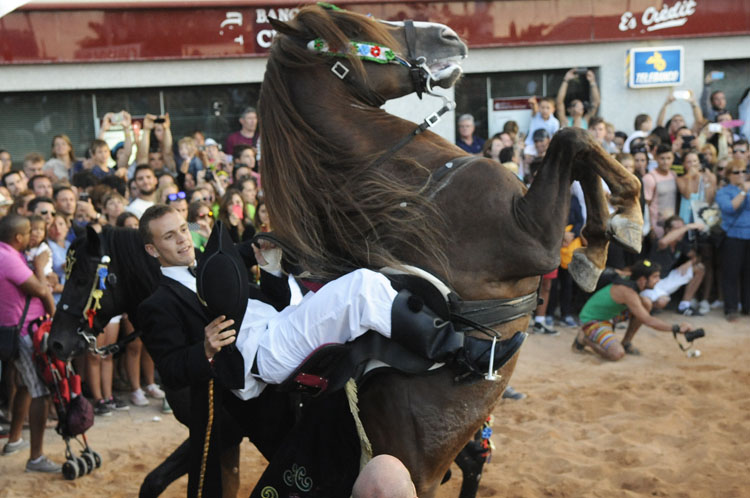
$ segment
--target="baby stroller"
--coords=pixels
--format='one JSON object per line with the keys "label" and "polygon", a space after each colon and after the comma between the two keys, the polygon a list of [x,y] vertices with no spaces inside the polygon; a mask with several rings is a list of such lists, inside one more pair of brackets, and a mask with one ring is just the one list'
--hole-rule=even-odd
{"label": "baby stroller", "polygon": [[[34,350],[34,360],[39,374],[50,391],[58,419],[56,430],[62,437],[66,446],[66,461],[61,468],[64,479],[73,480],[91,472],[101,466],[101,456],[88,445],[85,433],[93,424],[94,415],[92,406],[81,393],[81,377],[73,372],[71,365],[46,354],[51,319],[40,318],[29,323],[28,331],[32,338]],[[69,443],[74,438],[81,446],[80,456],[76,456]]]}

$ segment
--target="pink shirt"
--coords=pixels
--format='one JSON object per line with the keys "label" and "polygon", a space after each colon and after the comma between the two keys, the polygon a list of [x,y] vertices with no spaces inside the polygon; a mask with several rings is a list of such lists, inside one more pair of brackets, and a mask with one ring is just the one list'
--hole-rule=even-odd
{"label": "pink shirt", "polygon": [[[34,274],[27,265],[22,253],[5,243],[0,242],[0,283],[0,325],[7,326],[17,325],[22,315],[25,304],[26,296],[19,287]],[[37,297],[32,297],[21,333],[22,336],[27,334],[28,323],[46,313],[42,301]]]}

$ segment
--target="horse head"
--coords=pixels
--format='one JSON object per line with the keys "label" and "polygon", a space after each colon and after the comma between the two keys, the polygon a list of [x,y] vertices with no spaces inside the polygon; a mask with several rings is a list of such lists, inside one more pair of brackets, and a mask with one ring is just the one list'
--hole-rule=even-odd
{"label": "horse head", "polygon": [[118,277],[105,235],[98,233],[88,226],[85,236],[77,238],[68,250],[65,268],[66,282],[54,316],[50,332],[49,344],[52,354],[65,361],[85,348],[95,345],[95,337],[112,318],[123,311],[122,306],[127,300],[121,285],[118,285]]}
{"label": "horse head", "polygon": [[340,80],[347,92],[368,104],[379,106],[387,100],[416,92],[421,97],[422,92],[431,92],[433,87],[449,88],[463,75],[459,62],[468,55],[467,46],[451,28],[438,23],[406,21],[400,22],[378,21],[370,17],[334,8],[309,6],[302,9],[292,21],[286,22],[270,19],[278,34],[272,52],[281,64],[288,67],[308,68],[325,60],[324,66],[331,81]]}

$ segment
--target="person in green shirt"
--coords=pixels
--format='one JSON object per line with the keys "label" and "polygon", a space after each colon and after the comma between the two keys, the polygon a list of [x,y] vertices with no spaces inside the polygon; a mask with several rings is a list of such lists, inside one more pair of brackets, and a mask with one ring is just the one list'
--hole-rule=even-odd
{"label": "person in green shirt", "polygon": [[[685,333],[693,329],[688,323],[671,325],[650,315],[652,303],[638,294],[645,289],[652,289],[660,279],[660,265],[649,260],[641,260],[632,266],[630,278],[626,279],[618,276],[613,282],[594,293],[585,304],[579,315],[582,327],[573,343],[574,351],[582,351],[588,347],[605,359],[616,361],[621,359],[626,353],[636,355],[641,354],[630,342],[642,324],[661,331]],[[617,341],[614,331],[614,324],[623,313],[630,318],[625,335],[621,342]]]}

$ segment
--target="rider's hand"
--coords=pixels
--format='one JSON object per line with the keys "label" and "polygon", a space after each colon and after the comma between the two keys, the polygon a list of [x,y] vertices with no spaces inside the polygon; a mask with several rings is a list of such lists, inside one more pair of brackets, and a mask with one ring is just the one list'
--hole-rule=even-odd
{"label": "rider's hand", "polygon": [[224,330],[234,324],[234,320],[226,320],[225,316],[221,315],[208,324],[204,329],[205,334],[204,347],[207,359],[210,359],[224,347],[235,341],[235,329]]}
{"label": "rider's hand", "polygon": [[686,323],[681,323],[680,326],[680,333],[684,334],[692,330],[692,326],[690,324]]}

